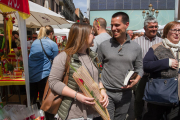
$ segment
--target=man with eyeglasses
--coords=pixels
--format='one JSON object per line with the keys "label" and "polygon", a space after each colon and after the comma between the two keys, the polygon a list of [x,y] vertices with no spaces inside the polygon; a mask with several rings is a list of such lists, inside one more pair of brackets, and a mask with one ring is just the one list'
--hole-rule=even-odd
{"label": "man with eyeglasses", "polygon": [[[102,62],[102,69],[101,80],[107,92],[108,97],[109,99],[109,103],[107,108],[109,113],[110,117],[111,120],[125,120],[130,104],[131,99],[132,95],[132,91],[131,89],[139,80],[143,74],[142,52],[140,47],[136,42],[132,41],[126,31],[129,25],[129,17],[126,13],[122,12],[118,12],[114,14],[113,15],[111,21],[111,28],[113,35],[113,37],[101,43],[98,49],[98,54],[99,62]],[[129,84],[125,86],[124,83],[126,75],[128,72],[128,70],[132,70],[138,73],[137,77],[135,79],[131,79]]]}
{"label": "man with eyeglasses", "polygon": [[105,19],[101,18],[96,18],[93,23],[93,29],[95,33],[95,35],[98,35],[96,36],[95,37],[94,42],[94,46],[89,48],[91,49],[91,50],[95,52],[97,52],[99,46],[102,42],[111,38],[111,36],[106,32],[106,28],[107,24]]}
{"label": "man with eyeglasses", "polygon": [[[154,18],[151,17],[147,18],[144,22],[144,27],[145,33],[144,35],[140,37],[135,39],[134,41],[138,43],[141,47],[142,51],[142,57],[144,58],[145,55],[148,51],[151,46],[158,43],[162,42],[162,40],[161,38],[157,36],[158,25],[158,21]],[[142,119],[142,115],[144,107],[144,103],[143,99],[142,99],[144,95],[144,91],[146,83],[146,82],[148,79],[149,74],[145,72],[143,76],[134,89],[135,94],[134,111],[136,120],[140,120]]]}
{"label": "man with eyeglasses", "polygon": [[27,45],[28,49],[30,49],[32,44],[34,41],[35,40],[37,39],[37,33],[33,33],[32,36],[32,40],[27,41]]}

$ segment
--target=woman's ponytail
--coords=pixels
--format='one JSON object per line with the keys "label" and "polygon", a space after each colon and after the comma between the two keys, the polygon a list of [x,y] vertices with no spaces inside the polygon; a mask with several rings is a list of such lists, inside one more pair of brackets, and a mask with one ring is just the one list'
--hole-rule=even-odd
{"label": "woman's ponytail", "polygon": [[39,39],[41,39],[47,36],[46,32],[46,28],[45,27],[41,27],[39,31],[38,38]]}

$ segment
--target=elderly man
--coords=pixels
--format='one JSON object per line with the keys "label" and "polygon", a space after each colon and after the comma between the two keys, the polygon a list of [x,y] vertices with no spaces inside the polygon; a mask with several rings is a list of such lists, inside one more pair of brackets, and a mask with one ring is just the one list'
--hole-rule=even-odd
{"label": "elderly man", "polygon": [[133,32],[132,30],[128,30],[127,33],[130,37],[132,40]]}
{"label": "elderly man", "polygon": [[89,49],[94,50],[92,51],[97,52],[99,46],[102,42],[111,38],[111,36],[107,33],[106,28],[107,24],[105,19],[101,18],[96,18],[93,23],[93,27],[94,31],[97,36],[95,36],[94,42],[94,46]]}
{"label": "elderly man", "polygon": [[[98,49],[99,61],[102,62],[103,69],[102,70],[101,79],[104,86],[107,92],[107,94],[109,98],[109,104],[107,108],[109,112],[110,118],[112,120],[124,120],[128,111],[131,99],[132,93],[131,89],[139,80],[143,74],[142,56],[142,52],[140,47],[137,43],[133,42],[127,34],[126,31],[129,25],[129,17],[126,13],[122,12],[117,12],[112,16],[111,23],[111,29],[113,34],[113,38],[107,40],[101,43]],[[134,79],[130,80],[130,84],[126,86],[124,86],[124,81],[128,70],[133,70],[138,73],[137,77]]]}
{"label": "elderly man", "polygon": [[[144,21],[144,26],[145,34],[142,36],[134,40],[136,42],[141,46],[142,52],[142,57],[144,58],[145,55],[148,51],[151,46],[158,43],[162,41],[162,39],[158,37],[157,38],[158,22],[155,18],[150,17],[148,18]],[[134,109],[136,120],[141,120],[142,116],[143,109],[144,105],[144,101],[142,100],[144,93],[145,85],[148,78],[148,73],[144,73],[143,77],[141,79],[137,85],[136,89],[135,90],[135,100],[134,107],[135,107]]]}

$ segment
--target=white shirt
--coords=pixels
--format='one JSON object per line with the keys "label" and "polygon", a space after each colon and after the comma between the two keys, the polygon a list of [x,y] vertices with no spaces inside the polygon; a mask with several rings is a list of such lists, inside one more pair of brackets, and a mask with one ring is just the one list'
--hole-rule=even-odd
{"label": "white shirt", "polygon": [[30,49],[33,42],[33,40],[29,40],[28,42],[27,40],[27,45],[28,49]]}

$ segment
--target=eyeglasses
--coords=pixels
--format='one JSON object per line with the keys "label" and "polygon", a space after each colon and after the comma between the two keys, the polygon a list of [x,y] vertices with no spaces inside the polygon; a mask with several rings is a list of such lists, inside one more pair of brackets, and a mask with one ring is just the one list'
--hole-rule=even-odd
{"label": "eyeglasses", "polygon": [[100,24],[97,18],[93,19],[96,20],[100,27]]}
{"label": "eyeglasses", "polygon": [[172,33],[177,33],[177,30],[179,35],[180,33],[180,29],[170,29]]}
{"label": "eyeglasses", "polygon": [[160,26],[149,26],[148,28],[152,29],[153,28],[158,28]]}

